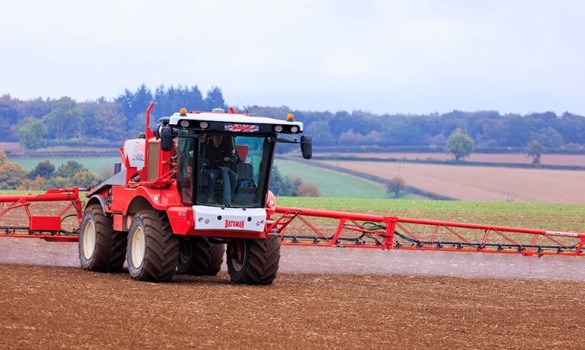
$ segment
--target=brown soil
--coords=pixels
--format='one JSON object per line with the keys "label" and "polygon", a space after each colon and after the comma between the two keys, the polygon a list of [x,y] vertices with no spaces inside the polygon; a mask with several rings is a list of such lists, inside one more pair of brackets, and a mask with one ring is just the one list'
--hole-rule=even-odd
{"label": "brown soil", "polygon": [[469,201],[505,201],[528,202],[561,203],[585,203],[585,187],[574,185],[585,182],[585,171],[542,170],[532,169],[518,169],[494,167],[459,166],[421,164],[356,161],[325,161],[321,163],[342,167],[390,180],[396,177],[401,177],[407,185],[423,190],[457,199]]}
{"label": "brown soil", "polygon": [[[538,266],[560,275],[578,270],[578,258],[543,259],[516,257],[498,261],[499,257],[471,254],[418,253],[284,247],[280,274],[272,286],[260,287],[231,284],[224,268],[217,277],[178,276],[171,284],[157,284],[132,281],[126,273],[114,274],[91,273],[77,268],[76,245],[0,238],[0,348],[252,348],[495,348],[518,349],[551,348],[583,348],[578,334],[585,319],[585,276],[576,276],[580,282],[546,281],[546,275],[515,275],[508,272],[514,270],[533,271]],[[435,276],[451,272],[457,275],[469,268],[478,276],[497,268],[501,277],[513,279],[485,279]],[[380,270],[381,265],[397,267]]]}

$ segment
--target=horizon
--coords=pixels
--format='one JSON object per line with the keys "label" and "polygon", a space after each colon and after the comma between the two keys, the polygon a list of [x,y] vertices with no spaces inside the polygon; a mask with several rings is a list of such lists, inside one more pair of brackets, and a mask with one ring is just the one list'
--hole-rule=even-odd
{"label": "horizon", "polygon": [[8,94],[18,99],[71,97],[79,102],[101,97],[115,98],[115,94],[143,83],[152,90],[158,86],[199,86],[203,94],[213,86],[221,87],[226,101],[234,105],[285,106],[304,111],[364,111],[376,114],[427,114],[459,111],[497,111],[503,114],[526,114],[550,111],[560,115],[565,111],[585,116],[585,103],[580,88],[585,78],[585,24],[580,17],[585,3],[573,0],[561,0],[554,2],[520,0],[513,3],[497,0],[486,3],[469,3],[456,0],[417,0],[410,2],[369,0],[358,4],[348,1],[301,1],[286,3],[253,0],[243,3],[232,0],[187,2],[175,1],[163,5],[151,0],[119,3],[111,0],[90,4],[62,1],[25,0],[7,4],[0,16],[0,50],[3,54],[0,69],[0,95]]}
{"label": "horizon", "polygon": [[[570,111],[565,111],[561,113],[553,111],[547,110],[530,112],[525,114],[512,112],[505,113],[497,110],[463,110],[455,109],[443,112],[413,113],[377,113],[359,109],[347,110],[334,110],[328,109],[316,110],[302,109],[291,106],[249,105],[239,105],[231,104],[226,100],[226,106],[234,107],[238,110],[242,111],[248,108],[274,108],[278,109],[282,108],[305,113],[329,113],[334,114],[342,112],[353,113],[368,113],[374,116],[394,115],[411,116],[430,116],[435,114],[442,115],[458,112],[465,113],[471,113],[494,112],[504,116],[516,115],[523,116],[534,114],[554,113],[558,118],[566,113],[585,118],[585,114],[581,114]],[[107,101],[113,103],[117,97],[123,95],[120,93],[114,97],[101,96],[96,98],[85,100],[77,100],[70,96],[50,97],[46,97],[38,96],[25,99],[16,97],[9,93],[1,94],[0,97],[7,96],[12,99],[16,99],[26,103],[38,99],[46,101],[51,100],[55,101],[61,98],[71,98],[77,103],[93,103],[103,98]],[[153,95],[156,88],[146,87]],[[201,91],[205,99],[206,91]],[[212,86],[218,88],[223,92],[220,86]],[[137,90],[125,89],[133,92]],[[178,88],[181,86],[172,86]],[[162,85],[157,86],[161,87]]]}

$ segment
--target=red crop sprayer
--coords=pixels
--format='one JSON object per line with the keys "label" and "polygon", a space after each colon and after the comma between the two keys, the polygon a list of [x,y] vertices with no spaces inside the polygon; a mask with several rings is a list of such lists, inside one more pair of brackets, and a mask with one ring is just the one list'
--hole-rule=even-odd
{"label": "red crop sprayer", "polygon": [[[281,245],[298,245],[316,247],[329,247],[497,253],[504,254],[582,256],[585,234],[407,218],[300,208],[278,207],[268,185],[277,143],[299,144],[304,158],[312,158],[312,138],[303,135],[303,125],[291,114],[284,120],[239,114],[232,108],[227,112],[220,108],[210,112],[182,111],[161,119],[155,131],[149,129],[152,105],[147,108],[145,133],[137,138],[126,140],[120,151],[121,161],[115,164],[113,176],[87,191],[83,203],[76,188],[49,190],[43,194],[0,196],[4,207],[0,213],[0,237],[25,237],[67,242],[78,241],[81,267],[91,271],[120,271],[126,262],[131,278],[156,282],[170,281],[175,274],[216,275],[225,257],[230,278],[234,283],[257,284],[270,284],[276,276],[279,265]],[[56,212],[51,215],[34,215],[35,204],[53,202]],[[9,221],[9,212],[24,209],[28,222],[27,226]]]}

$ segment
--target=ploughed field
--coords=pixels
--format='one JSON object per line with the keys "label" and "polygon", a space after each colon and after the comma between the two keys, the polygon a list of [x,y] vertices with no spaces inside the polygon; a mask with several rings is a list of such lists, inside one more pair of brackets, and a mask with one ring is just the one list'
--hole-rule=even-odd
{"label": "ploughed field", "polygon": [[426,191],[456,199],[468,201],[504,201],[558,203],[585,203],[585,187],[580,185],[585,183],[585,171],[530,169],[495,167],[462,166],[361,161],[322,161],[322,163],[372,175],[389,180],[400,176],[407,185]]}
{"label": "ploughed field", "polygon": [[[88,272],[79,268],[76,243],[50,243],[38,240],[0,238],[0,349],[57,348],[290,348],[495,348],[518,349],[547,348],[582,349],[580,333],[585,317],[585,271],[583,258],[505,256],[489,254],[418,252],[323,248],[283,247],[280,272],[273,285],[261,287],[231,284],[224,266],[217,277],[176,276],[172,283],[158,284],[132,281],[127,273],[107,274]],[[390,214],[416,217],[510,224],[574,231],[582,226],[585,206],[495,203],[467,203],[418,201],[297,199],[285,198],[279,204]],[[56,208],[35,208],[36,215],[47,214]]]}
{"label": "ploughed field", "polygon": [[[442,152],[436,153],[416,153],[394,152],[378,152],[376,153],[370,152],[354,153],[319,153],[319,156],[332,157],[342,157],[392,159],[418,160],[423,161],[431,160],[436,161],[441,161],[454,160],[453,154],[447,154]],[[514,153],[510,154],[472,153],[466,160],[472,162],[501,163],[507,163],[528,164],[532,163],[532,158],[525,154]],[[585,155],[581,154],[542,154],[541,163],[545,165],[574,166],[585,166]]]}

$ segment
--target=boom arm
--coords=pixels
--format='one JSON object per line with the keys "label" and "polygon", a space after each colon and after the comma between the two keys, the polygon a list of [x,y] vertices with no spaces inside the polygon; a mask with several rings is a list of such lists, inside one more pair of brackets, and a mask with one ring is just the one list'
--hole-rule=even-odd
{"label": "boom arm", "polygon": [[416,250],[518,254],[529,256],[536,255],[571,255],[582,256],[585,233],[566,232],[499,226],[406,218],[394,216],[385,216],[298,208],[276,207],[276,213],[282,214],[271,223],[270,229],[276,229],[281,236],[284,244],[311,246]]}
{"label": "boom arm", "polygon": [[[585,233],[567,232],[443,221],[414,219],[410,218],[287,207],[276,207],[276,214],[268,222],[265,232],[275,232],[282,237],[282,244],[321,247],[369,248],[385,249],[418,250],[520,254],[527,256],[557,255],[566,256],[583,256],[583,246],[585,242]],[[73,211],[79,224],[82,205],[77,187],[69,189],[52,189],[43,194],[0,196],[0,203],[12,203],[0,211],[4,233],[0,233],[0,237],[16,237],[39,238],[55,241],[78,241],[78,230],[63,231],[60,223],[67,214]],[[63,202],[63,208],[57,215],[49,216],[32,215],[29,207],[32,202]],[[9,211],[23,207],[29,220],[28,226],[17,227],[5,226],[5,216]],[[16,233],[16,231],[25,231],[28,233]]]}

